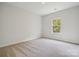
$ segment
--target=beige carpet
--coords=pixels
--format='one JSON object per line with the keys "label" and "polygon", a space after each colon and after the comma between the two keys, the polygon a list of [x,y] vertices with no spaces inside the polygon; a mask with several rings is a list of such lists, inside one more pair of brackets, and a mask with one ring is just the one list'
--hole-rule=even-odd
{"label": "beige carpet", "polygon": [[5,57],[7,56],[10,57],[72,57],[79,56],[79,46],[78,45],[70,44],[58,41],[47,39],[41,38],[43,39],[38,39],[29,41],[22,43],[10,46],[4,48],[0,48],[0,56],[3,57],[1,56]]}

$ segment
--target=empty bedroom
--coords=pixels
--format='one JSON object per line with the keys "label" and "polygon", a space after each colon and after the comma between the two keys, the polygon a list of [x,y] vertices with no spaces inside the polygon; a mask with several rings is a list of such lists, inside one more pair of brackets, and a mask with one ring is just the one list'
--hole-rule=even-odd
{"label": "empty bedroom", "polygon": [[0,57],[79,57],[79,2],[0,2]]}

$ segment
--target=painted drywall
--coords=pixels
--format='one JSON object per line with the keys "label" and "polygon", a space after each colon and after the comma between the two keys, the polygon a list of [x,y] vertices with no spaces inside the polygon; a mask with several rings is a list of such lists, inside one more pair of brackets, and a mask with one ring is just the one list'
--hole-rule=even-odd
{"label": "painted drywall", "polygon": [[1,43],[3,36],[2,24],[2,17],[1,16],[3,15],[2,12],[2,7],[0,6],[0,43]]}
{"label": "painted drywall", "polygon": [[[78,43],[79,45],[79,6],[78,6],[71,8],[67,9],[57,12],[47,15],[46,15],[41,18],[43,18],[42,22],[43,20],[42,25],[43,23],[42,32],[42,36],[45,37],[50,38],[54,39],[52,38],[59,40],[70,42],[74,43]],[[58,18],[57,17],[61,19],[61,32],[59,33],[54,33],[53,30],[51,23],[51,22],[54,18]]]}
{"label": "painted drywall", "polygon": [[0,17],[2,17],[2,19],[1,18],[0,21],[2,20],[1,28],[2,26],[3,32],[2,31],[3,35],[2,39],[0,39],[0,47],[1,47],[13,44],[26,41],[39,38],[41,35],[41,17],[40,16],[28,11],[21,8],[16,7],[8,4],[2,3],[4,4],[0,5],[2,8],[1,7],[0,9],[3,9],[1,10],[3,11],[0,10],[1,14],[0,12]]}

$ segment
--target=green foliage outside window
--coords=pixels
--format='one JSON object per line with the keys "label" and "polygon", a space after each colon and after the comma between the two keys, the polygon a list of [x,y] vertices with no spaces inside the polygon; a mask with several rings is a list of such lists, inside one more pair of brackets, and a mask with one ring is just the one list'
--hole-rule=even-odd
{"label": "green foliage outside window", "polygon": [[61,22],[60,24],[60,19],[54,19],[53,22],[53,32],[60,32],[60,28]]}

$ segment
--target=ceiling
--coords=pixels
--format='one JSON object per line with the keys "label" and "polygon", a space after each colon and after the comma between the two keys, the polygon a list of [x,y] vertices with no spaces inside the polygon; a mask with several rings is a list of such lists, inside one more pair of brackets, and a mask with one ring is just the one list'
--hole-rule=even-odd
{"label": "ceiling", "polygon": [[76,6],[78,6],[79,4],[79,2],[6,2],[8,3],[15,6],[22,8],[23,8],[37,14],[42,16],[45,15],[56,12],[62,10]]}

